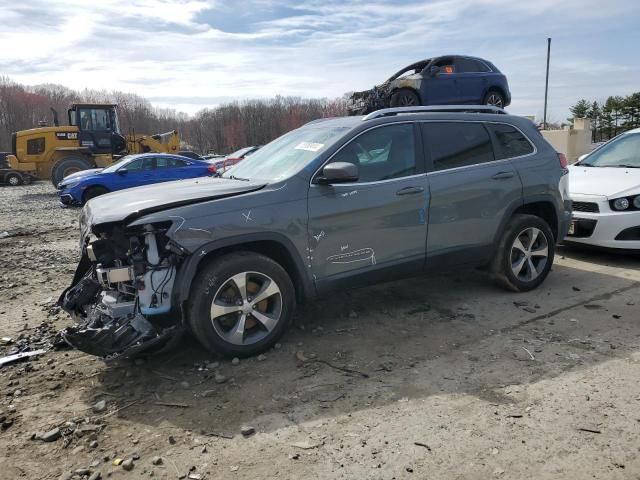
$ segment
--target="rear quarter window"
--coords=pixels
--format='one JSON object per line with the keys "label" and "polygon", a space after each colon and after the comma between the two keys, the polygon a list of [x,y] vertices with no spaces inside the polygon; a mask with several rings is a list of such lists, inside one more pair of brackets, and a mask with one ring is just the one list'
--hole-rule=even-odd
{"label": "rear quarter window", "polygon": [[524,134],[511,125],[505,124],[488,124],[488,128],[493,134],[497,143],[496,158],[501,159],[514,158],[530,154],[534,152],[534,147]]}

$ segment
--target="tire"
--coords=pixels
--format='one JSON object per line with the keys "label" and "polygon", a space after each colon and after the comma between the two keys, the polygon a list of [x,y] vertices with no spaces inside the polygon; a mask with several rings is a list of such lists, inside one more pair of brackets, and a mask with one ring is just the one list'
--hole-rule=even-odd
{"label": "tire", "polygon": [[51,183],[57,188],[58,184],[62,181],[64,177],[82,170],[93,168],[93,166],[87,159],[80,157],[70,157],[68,158],[64,158],[56,163],[53,167],[51,173]]}
{"label": "tire", "polygon": [[5,177],[5,182],[11,186],[18,186],[23,184],[24,182],[23,178],[20,174],[16,173],[8,173]]}
{"label": "tire", "polygon": [[26,185],[30,185],[33,181],[32,177],[29,175],[23,175],[22,178],[23,184]]}
{"label": "tire", "polygon": [[[231,357],[245,357],[255,355],[271,347],[284,333],[291,322],[295,306],[295,291],[289,275],[278,263],[266,256],[252,252],[235,252],[216,258],[205,266],[193,281],[188,304],[188,322],[195,337],[206,349]],[[245,297],[249,301],[240,306],[236,303],[240,297],[240,291],[232,277],[245,282]],[[268,294],[251,308],[251,290],[255,295]],[[261,314],[261,318],[253,317],[255,311]]]}
{"label": "tire", "polygon": [[[553,263],[555,252],[555,239],[549,225],[541,218],[533,215],[523,214],[517,214],[512,217],[502,237],[495,257],[491,267],[491,271],[496,281],[504,287],[515,292],[522,292],[532,290],[541,284],[547,276]],[[530,242],[533,237],[533,244]]]}
{"label": "tire", "polygon": [[107,188],[100,186],[94,186],[90,187],[84,192],[83,197],[83,203],[85,203],[91,199],[104,194],[109,193],[109,191]]}
{"label": "tire", "polygon": [[505,108],[505,100],[504,95],[500,92],[496,90],[489,90],[485,96],[483,103],[485,105],[491,105],[495,106],[499,108]]}
{"label": "tire", "polygon": [[418,95],[411,89],[404,88],[398,90],[391,95],[390,105],[393,107],[401,107],[418,106],[421,104]]}

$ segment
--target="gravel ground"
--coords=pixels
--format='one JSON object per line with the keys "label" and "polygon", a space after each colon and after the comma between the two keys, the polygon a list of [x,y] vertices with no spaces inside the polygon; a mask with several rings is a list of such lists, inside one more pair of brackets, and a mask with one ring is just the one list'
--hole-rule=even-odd
{"label": "gravel ground", "polygon": [[[505,293],[477,272],[459,272],[395,282],[336,295],[298,310],[295,325],[276,349],[236,365],[206,353],[189,337],[174,351],[141,361],[109,364],[72,350],[50,351],[34,360],[0,368],[0,452],[0,479],[43,479],[104,477],[119,478],[258,478],[475,479],[640,478],[640,294],[640,260],[635,257],[561,249],[550,277],[540,289],[526,294]],[[26,187],[0,187],[0,336],[19,341],[60,329],[71,321],[51,305],[71,279],[77,259],[78,209],[60,209],[51,185],[42,182]]]}

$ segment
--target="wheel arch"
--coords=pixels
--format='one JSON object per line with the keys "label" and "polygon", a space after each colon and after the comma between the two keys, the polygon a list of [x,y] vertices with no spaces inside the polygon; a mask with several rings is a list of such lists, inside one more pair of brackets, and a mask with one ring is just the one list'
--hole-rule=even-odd
{"label": "wheel arch", "polygon": [[503,87],[499,85],[495,84],[487,87],[484,92],[482,97],[482,101],[484,101],[490,92],[495,91],[499,93],[502,96],[505,103],[507,102],[507,95]]}
{"label": "wheel arch", "polygon": [[517,214],[530,214],[541,218],[547,222],[554,236],[555,243],[558,241],[559,225],[559,219],[557,213],[552,197],[545,197],[533,199],[522,203],[514,203],[508,210],[502,221],[494,239],[493,245],[498,245],[504,233],[511,218]]}
{"label": "wheel arch", "polygon": [[265,232],[231,237],[210,242],[201,246],[190,255],[179,271],[175,282],[176,286],[174,295],[175,305],[179,305],[183,314],[189,295],[193,280],[200,270],[216,258],[227,253],[238,251],[251,251],[267,256],[281,265],[290,276],[296,292],[296,300],[301,303],[308,299],[315,297],[315,289],[311,280],[305,269],[305,265],[292,242],[282,234]]}
{"label": "wheel arch", "polygon": [[418,89],[415,88],[411,86],[395,86],[388,94],[387,99],[387,103],[391,104],[391,99],[398,91],[403,90],[407,90],[411,91],[417,95],[419,101],[419,105],[424,105],[424,101]]}

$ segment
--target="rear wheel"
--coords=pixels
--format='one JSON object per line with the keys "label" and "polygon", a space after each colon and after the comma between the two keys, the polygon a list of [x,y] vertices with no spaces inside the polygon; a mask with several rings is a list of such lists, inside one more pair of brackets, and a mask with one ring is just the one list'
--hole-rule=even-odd
{"label": "rear wheel", "polygon": [[6,175],[5,179],[6,183],[7,183],[12,186],[18,186],[22,184],[23,184],[23,178],[20,174],[16,173],[10,173]]}
{"label": "rear wheel", "polygon": [[104,194],[109,193],[109,191],[107,188],[100,186],[92,186],[94,187],[90,187],[84,192],[83,199],[84,203],[85,203],[91,199]]}
{"label": "rear wheel", "polygon": [[533,215],[517,214],[511,219],[503,235],[491,269],[497,281],[503,286],[511,290],[519,292],[532,290],[542,283],[548,274],[553,263],[555,250],[555,240],[549,225],[541,218]]}
{"label": "rear wheel", "polygon": [[503,95],[499,92],[495,90],[490,90],[486,95],[483,103],[486,105],[491,105],[500,108],[504,108],[505,102]]}
{"label": "rear wheel", "polygon": [[58,161],[53,167],[51,173],[51,181],[56,189],[58,185],[66,176],[94,167],[87,159],[80,157],[69,157]]}
{"label": "rear wheel", "polygon": [[200,343],[208,349],[229,356],[245,357],[257,354],[272,346],[285,332],[291,321],[295,305],[295,291],[290,278],[285,270],[277,263],[268,257],[252,252],[236,252],[218,258],[207,264],[194,280],[188,306],[190,328]]}
{"label": "rear wheel", "polygon": [[392,107],[405,107],[416,106],[420,105],[420,100],[417,94],[412,90],[404,88],[398,90],[392,95],[390,103]]}

